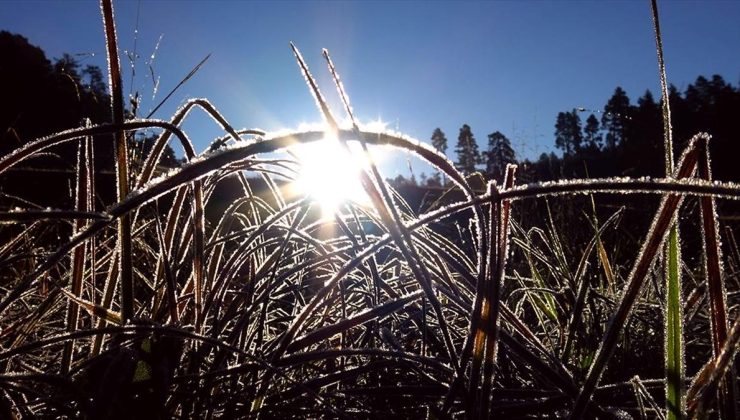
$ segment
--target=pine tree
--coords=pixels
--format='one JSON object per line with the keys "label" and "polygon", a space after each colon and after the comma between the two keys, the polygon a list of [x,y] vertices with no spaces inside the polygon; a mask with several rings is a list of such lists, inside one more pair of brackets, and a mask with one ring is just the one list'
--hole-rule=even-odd
{"label": "pine tree", "polygon": [[468,175],[476,171],[476,165],[479,161],[480,157],[477,144],[469,125],[465,124],[460,129],[457,146],[455,150],[458,156],[457,167],[463,174]]}
{"label": "pine tree", "polygon": [[443,154],[446,154],[447,147],[447,141],[446,137],[444,133],[440,128],[436,128],[433,133],[431,137],[431,143],[433,147]]}
{"label": "pine tree", "polygon": [[505,170],[507,164],[516,163],[516,157],[510,141],[505,135],[498,131],[488,135],[488,150],[486,153],[486,172],[491,179],[502,180]]}
{"label": "pine tree", "polygon": [[[447,139],[444,133],[440,128],[436,128],[433,133],[431,137],[431,142],[432,146],[442,154],[446,154],[447,147]],[[435,171],[435,172],[429,179],[429,184],[436,186],[444,186],[444,180],[439,171]]]}
{"label": "pine tree", "polygon": [[585,149],[592,153],[597,152],[601,149],[603,140],[603,138],[599,131],[600,131],[599,122],[597,118],[592,114],[590,114],[586,121],[586,125],[584,129],[584,145]]}
{"label": "pine tree", "polygon": [[559,112],[556,123],[555,140],[556,147],[562,150],[565,156],[571,156],[580,152],[582,148],[583,137],[581,129],[581,121],[575,109],[570,112]]}
{"label": "pine tree", "polygon": [[637,100],[637,105],[633,111],[627,127],[627,137],[622,147],[624,151],[622,162],[629,168],[634,168],[634,175],[662,176],[665,174],[664,161],[663,121],[662,117],[661,104],[656,102],[651,92],[647,90],[644,95]]}
{"label": "pine tree", "polygon": [[613,95],[608,101],[604,108],[604,113],[601,120],[602,126],[606,131],[606,150],[613,150],[627,140],[626,127],[628,126],[632,111],[629,98],[621,87],[617,87]]}

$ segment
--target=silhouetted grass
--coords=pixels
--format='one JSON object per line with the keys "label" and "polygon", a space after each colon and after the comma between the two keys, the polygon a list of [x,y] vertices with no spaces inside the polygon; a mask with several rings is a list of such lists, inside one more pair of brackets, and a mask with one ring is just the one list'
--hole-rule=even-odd
{"label": "silhouetted grass", "polygon": [[[148,119],[124,121],[112,4],[102,0],[114,113],[113,123],[76,128],[33,141],[0,159],[0,173],[65,142],[79,143],[72,209],[41,209],[28,205],[0,213],[0,223],[26,227],[7,231],[0,246],[0,365],[0,417],[170,418],[325,417],[531,418],[536,417],[608,418],[627,415],[646,418],[684,415],[683,401],[689,416],[733,415],[735,376],[732,361],[738,350],[737,279],[740,258],[731,229],[724,230],[729,257],[723,255],[715,200],[740,200],[740,186],[712,180],[706,133],[697,133],[665,179],[596,179],[515,185],[515,166],[508,167],[503,185],[488,182],[486,192],[477,191],[446,157],[427,146],[398,133],[364,131],[354,117],[348,95],[326,50],[324,56],[352,126],[340,128],[296,47],[292,46],[300,69],[326,123],[326,131],[267,133],[257,130],[238,130],[206,99],[189,100],[169,121]],[[299,163],[272,156],[299,144],[306,144],[333,137],[348,156],[355,152],[347,146],[356,141],[369,164],[360,176],[371,205],[346,202],[330,219],[318,217],[315,199],[286,194],[282,187]],[[369,151],[378,145],[406,152],[430,165],[452,182],[434,208],[417,215],[385,180]],[[93,208],[95,142],[115,140],[120,147],[127,134],[156,127],[161,133],[142,162],[117,148],[118,200],[103,210]],[[648,230],[635,233],[640,249],[618,251],[626,209],[618,208],[600,221],[595,204],[603,194],[617,194],[626,204],[634,194],[649,194],[661,199]],[[179,126],[196,107],[212,117],[225,134],[200,155]],[[701,226],[702,263],[663,256],[674,225]],[[682,367],[685,342],[708,351],[691,355],[703,368],[696,374],[640,378],[647,368],[634,361],[666,359],[669,370]],[[188,162],[173,171],[157,174],[157,163],[173,135],[180,142]],[[219,186],[238,185],[234,199],[215,215],[207,215]],[[531,202],[546,204],[545,219],[533,222],[524,213]],[[699,203],[699,217],[677,218],[685,202]],[[669,331],[678,332],[677,348],[659,348]],[[690,294],[677,280],[680,272],[697,281]],[[585,224],[575,212],[581,202],[592,205]],[[676,291],[658,281],[667,270]],[[663,312],[676,323],[659,326]],[[57,237],[60,224],[70,232]],[[601,385],[602,377],[621,379]],[[665,79],[659,43],[661,78]],[[677,253],[679,240],[668,247]]]}

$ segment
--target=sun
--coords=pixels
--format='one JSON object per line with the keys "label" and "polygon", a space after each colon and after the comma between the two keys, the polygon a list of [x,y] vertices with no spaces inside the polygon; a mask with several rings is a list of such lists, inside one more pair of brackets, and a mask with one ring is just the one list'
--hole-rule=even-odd
{"label": "sun", "polygon": [[[291,149],[292,153],[296,156],[298,163],[297,175],[293,183],[293,187],[299,194],[311,196],[320,205],[323,217],[331,217],[344,203],[351,202],[362,205],[369,205],[370,201],[360,181],[360,172],[368,166],[359,143],[353,141],[348,143],[349,150],[342,147],[337,139],[329,136],[319,141],[307,144],[300,144]],[[377,151],[373,150],[373,160],[378,157]]]}

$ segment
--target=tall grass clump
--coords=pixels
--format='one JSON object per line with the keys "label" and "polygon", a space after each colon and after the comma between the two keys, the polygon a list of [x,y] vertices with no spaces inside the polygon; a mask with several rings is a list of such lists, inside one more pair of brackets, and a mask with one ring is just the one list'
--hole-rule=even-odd
{"label": "tall grass clump", "polygon": [[[731,226],[720,229],[716,200],[740,200],[740,185],[712,180],[708,133],[696,133],[673,166],[671,128],[657,9],[653,8],[665,117],[666,177],[590,179],[516,185],[516,166],[508,166],[502,183],[475,184],[435,149],[396,132],[363,130],[328,51],[322,53],[350,125],[341,127],[298,49],[291,44],[299,69],[323,119],[326,129],[272,133],[237,128],[206,99],[191,99],[168,119],[125,119],[112,3],[100,0],[108,53],[112,122],[73,128],[34,140],[0,158],[0,173],[65,144],[78,145],[71,208],[41,209],[18,197],[0,211],[0,417],[5,418],[277,418],[534,418],[696,418],[736,416],[734,361],[740,340],[736,273],[740,259]],[[298,146],[308,147],[320,141],[332,141],[348,159],[357,155],[366,163],[358,177],[370,203],[345,202],[327,216],[314,196],[292,193],[288,187],[300,171],[301,162],[290,153]],[[408,153],[450,179],[434,204],[416,211],[386,180],[371,152],[380,147]],[[94,197],[102,182],[92,156],[103,141],[116,143],[116,200],[102,208]],[[209,115],[224,133],[199,154],[181,124],[196,110]],[[680,257],[680,237],[700,228],[702,261],[695,267]],[[126,150],[126,139],[145,129],[159,132],[149,154],[137,158]],[[176,169],[163,171],[158,164],[165,148],[174,140],[187,161]],[[657,204],[645,222],[626,205],[637,196],[651,196]],[[617,209],[596,206],[606,194],[622,203]],[[681,275],[693,280],[693,290],[681,284]],[[683,362],[691,347],[697,362]]]}
{"label": "tall grass clump", "polygon": [[[684,414],[683,385],[685,376],[684,367],[683,313],[681,302],[682,293],[680,240],[677,221],[673,221],[664,257],[666,262],[665,275],[665,346],[666,390],[666,408],[668,420],[681,419]],[[670,177],[674,169],[672,129],[670,103],[657,4],[657,0],[651,0],[651,8],[656,44],[661,90],[664,139],[665,171],[665,176]]]}

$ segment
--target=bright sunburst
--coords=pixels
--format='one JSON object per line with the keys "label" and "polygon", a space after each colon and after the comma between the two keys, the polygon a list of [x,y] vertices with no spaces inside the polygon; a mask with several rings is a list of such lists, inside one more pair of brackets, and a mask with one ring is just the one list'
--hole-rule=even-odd
{"label": "bright sunburst", "polygon": [[[360,177],[360,171],[368,165],[364,161],[362,149],[357,142],[349,142],[350,153],[340,145],[335,138],[326,138],[321,141],[299,145],[292,149],[299,162],[298,174],[294,182],[294,187],[298,193],[312,196],[320,205],[324,216],[330,216],[345,202],[350,201],[360,204],[369,204],[369,199],[361,184]],[[377,154],[374,150],[373,159],[377,159]]]}

